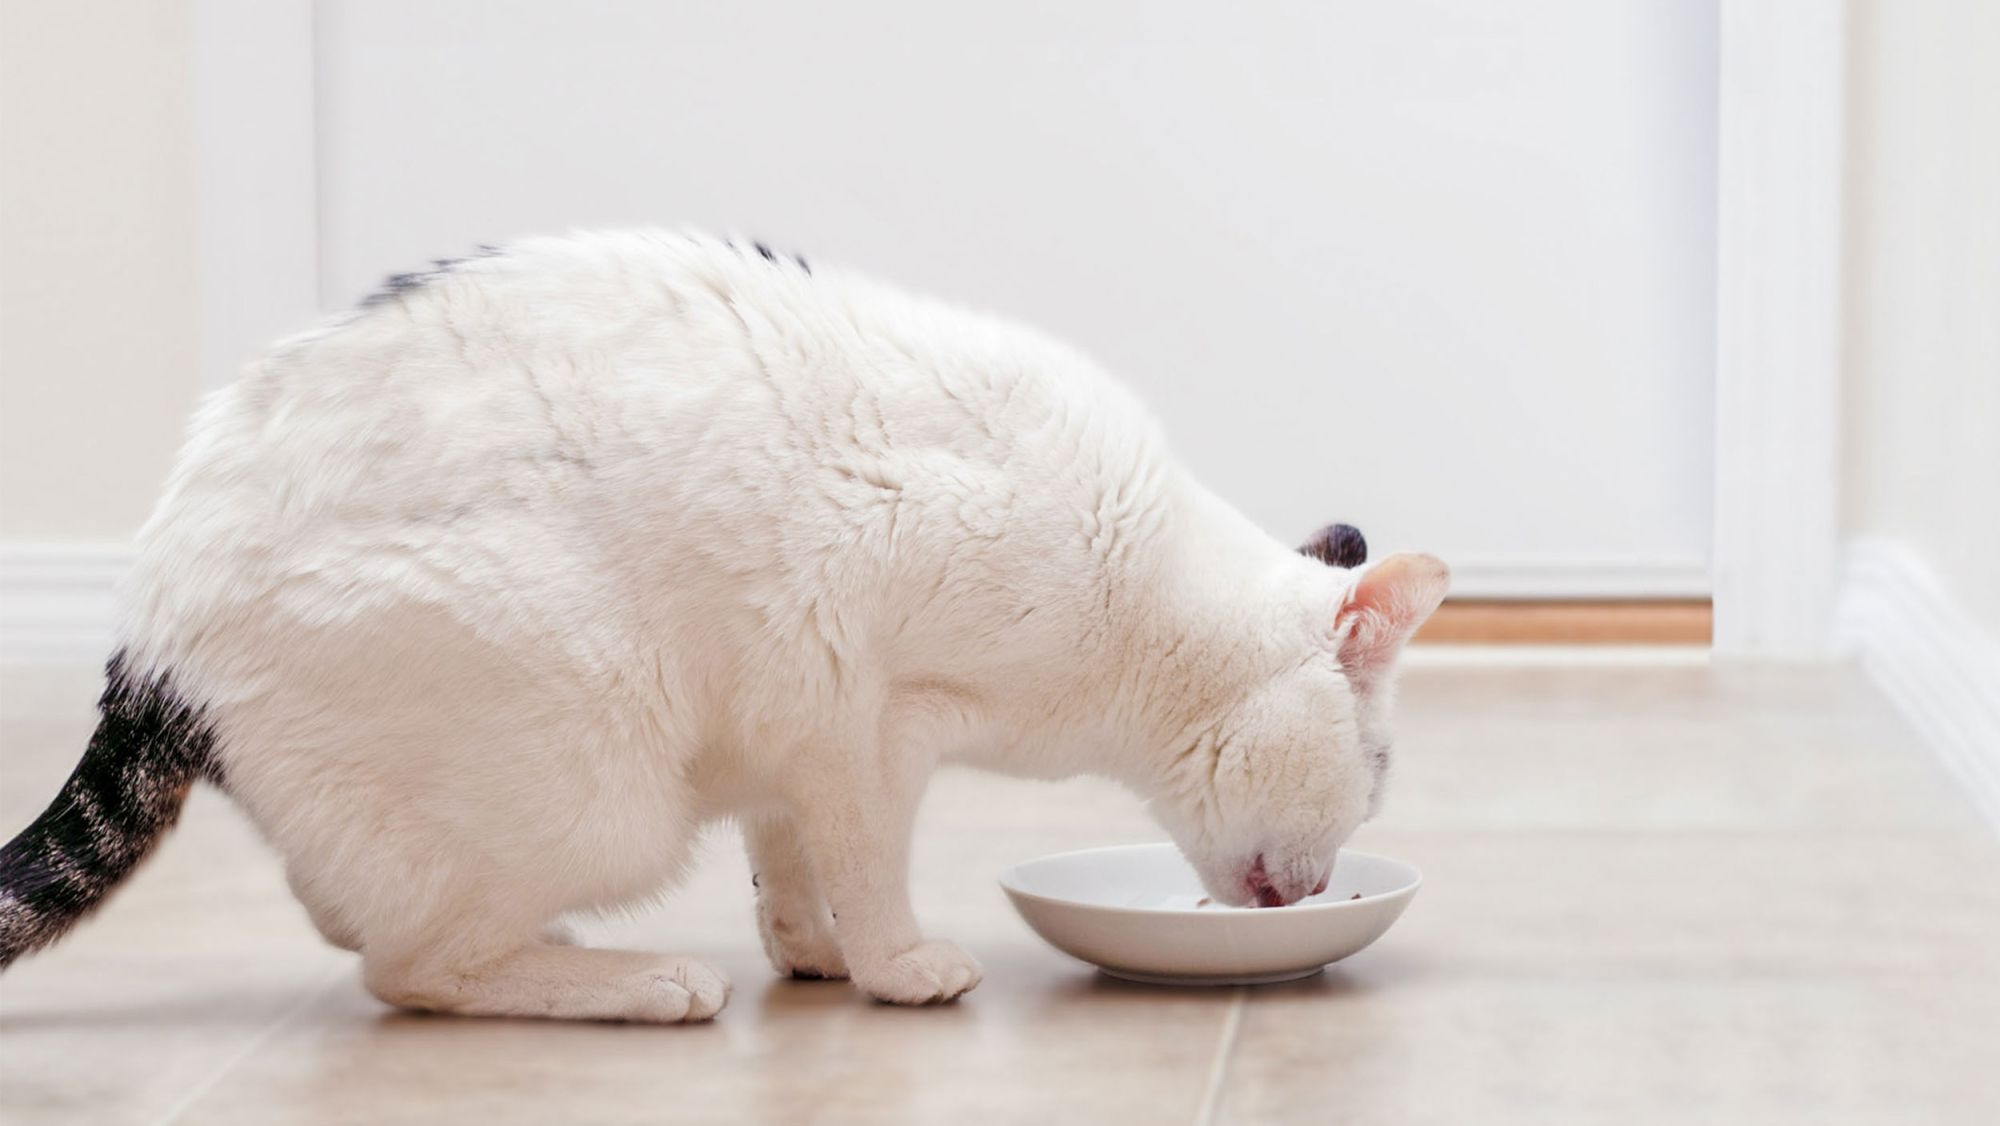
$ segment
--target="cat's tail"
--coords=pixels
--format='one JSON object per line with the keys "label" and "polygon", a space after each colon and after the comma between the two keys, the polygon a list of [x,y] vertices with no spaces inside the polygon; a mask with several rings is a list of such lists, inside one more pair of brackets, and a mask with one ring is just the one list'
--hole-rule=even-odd
{"label": "cat's tail", "polygon": [[81,917],[99,905],[175,823],[194,779],[215,776],[212,730],[199,712],[177,697],[165,676],[135,677],[127,667],[123,650],[107,665],[107,686],[99,704],[101,720],[81,759],[53,802],[33,823],[0,850],[0,968],[57,940]]}

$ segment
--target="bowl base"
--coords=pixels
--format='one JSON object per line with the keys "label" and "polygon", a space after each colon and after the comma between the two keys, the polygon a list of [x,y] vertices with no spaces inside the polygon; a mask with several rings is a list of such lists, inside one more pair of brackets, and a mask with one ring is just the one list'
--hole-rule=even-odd
{"label": "bowl base", "polygon": [[1152,974],[1100,966],[1100,972],[1111,977],[1143,984],[1171,986],[1210,987],[1263,985],[1297,980],[1322,973],[1325,967],[1320,966],[1262,974],[1194,975]]}

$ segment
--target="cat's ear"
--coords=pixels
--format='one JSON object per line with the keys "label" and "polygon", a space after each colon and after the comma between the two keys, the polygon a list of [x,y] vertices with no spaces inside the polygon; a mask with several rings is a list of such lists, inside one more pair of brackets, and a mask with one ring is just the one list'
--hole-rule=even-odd
{"label": "cat's ear", "polygon": [[1396,553],[1357,573],[1356,578],[1337,614],[1335,625],[1342,664],[1352,674],[1365,677],[1390,666],[1408,639],[1439,606],[1449,589],[1449,570],[1441,560],[1428,554]]}
{"label": "cat's ear", "polygon": [[1298,549],[1300,553],[1332,566],[1347,568],[1357,567],[1366,561],[1368,548],[1362,533],[1352,525],[1336,523],[1325,527],[1316,532]]}

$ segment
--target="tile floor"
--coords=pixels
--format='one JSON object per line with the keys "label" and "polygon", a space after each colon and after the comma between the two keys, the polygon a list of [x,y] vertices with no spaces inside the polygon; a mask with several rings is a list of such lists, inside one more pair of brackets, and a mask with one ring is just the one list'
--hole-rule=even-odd
{"label": "tile floor", "polygon": [[[706,955],[735,976],[735,998],[715,1023],[683,1029],[400,1016],[361,991],[353,957],[323,947],[285,892],[278,866],[223,798],[198,792],[179,830],[117,900],[60,946],[0,978],[0,1121],[7,1123],[936,1123],[1991,1123],[2000,1115],[2000,838],[1974,818],[1930,759],[1856,675],[1845,669],[1723,668],[1694,663],[1528,666],[1421,663],[1406,678],[1398,783],[1384,816],[1354,843],[1414,860],[1427,871],[1425,891],[1383,942],[1314,980],[1248,990],[1174,990],[1116,983],[1042,946],[1014,917],[991,880],[1006,863],[1052,850],[1157,837],[1133,801],[1103,784],[1035,785],[958,773],[938,780],[916,849],[918,910],[933,932],[958,939],[986,963],[986,984],[958,1005],[921,1011],[874,1006],[840,985],[777,982],[763,965],[751,919],[745,862],[724,836],[691,884],[647,915],[585,928],[586,937]],[[30,820],[72,765],[91,723],[96,676],[82,667],[11,667],[0,674],[0,833]]]}

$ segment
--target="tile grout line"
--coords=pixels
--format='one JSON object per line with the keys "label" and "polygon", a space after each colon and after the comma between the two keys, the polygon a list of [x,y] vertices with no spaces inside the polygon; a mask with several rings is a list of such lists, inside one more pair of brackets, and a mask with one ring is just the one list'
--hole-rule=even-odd
{"label": "tile grout line", "polygon": [[1219,1112],[1222,1093],[1240,1029],[1248,991],[1246,986],[1236,986],[1225,1016],[1215,1055],[1210,1068],[1202,1101],[1195,1120],[1195,1126],[1213,1126]]}
{"label": "tile grout line", "polygon": [[153,1126],[168,1126],[175,1122],[203,1096],[218,1085],[227,1074],[299,1016],[315,1001],[326,993],[347,968],[343,966],[328,969],[256,1033],[181,1096],[173,1101],[153,1122]]}

